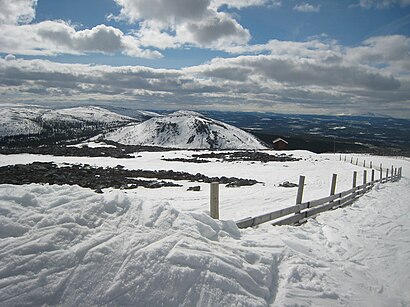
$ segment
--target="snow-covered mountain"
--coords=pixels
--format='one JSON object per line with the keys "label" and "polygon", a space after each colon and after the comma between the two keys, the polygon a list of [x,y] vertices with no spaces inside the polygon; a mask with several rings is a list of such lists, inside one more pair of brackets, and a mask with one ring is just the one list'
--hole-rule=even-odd
{"label": "snow-covered mountain", "polygon": [[30,107],[6,107],[0,109],[0,137],[18,135],[38,134],[43,129],[39,123],[35,118],[39,118],[44,110],[40,108]]}
{"label": "snow-covered mountain", "polygon": [[134,119],[130,117],[117,114],[106,109],[100,107],[90,106],[85,107],[81,107],[49,110],[41,116],[41,119],[46,122],[56,121],[71,122],[79,122],[102,123],[125,123],[134,121]]}
{"label": "snow-covered mountain", "polygon": [[131,117],[118,114],[100,107],[88,106],[86,107],[79,107],[60,109],[52,109],[37,107],[8,107],[0,109],[0,137],[8,136],[21,135],[38,134],[44,131],[44,129],[67,129],[93,125],[111,127],[138,121],[138,120]]}
{"label": "snow-covered mountain", "polygon": [[179,111],[166,116],[152,118],[142,123],[121,128],[106,135],[106,139],[129,145],[148,145],[177,148],[198,149],[261,149],[265,147],[256,137],[236,127],[205,117],[199,113],[188,111]]}

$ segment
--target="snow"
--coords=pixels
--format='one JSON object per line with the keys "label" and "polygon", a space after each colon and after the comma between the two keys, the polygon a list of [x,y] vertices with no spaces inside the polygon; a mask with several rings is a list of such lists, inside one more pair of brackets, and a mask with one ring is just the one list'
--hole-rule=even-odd
{"label": "snow", "polygon": [[108,123],[117,122],[130,122],[135,120],[130,117],[125,116],[112,112],[100,107],[90,106],[85,107],[80,107],[61,109],[49,110],[41,117],[45,121],[55,121],[90,122]]}
{"label": "snow", "polygon": [[109,124],[112,123],[125,123],[123,124],[136,121],[133,118],[115,113],[99,107],[80,107],[61,109],[50,109],[38,107],[16,107],[5,107],[0,109],[0,137],[18,135],[37,134],[43,131],[43,123],[67,122],[70,123],[83,123],[88,122]]}
{"label": "snow", "polygon": [[119,129],[106,135],[106,139],[129,145],[150,145],[175,148],[198,149],[214,148],[219,149],[262,149],[266,147],[252,135],[236,127],[205,117],[198,113],[190,111],[179,111],[165,116],[152,118],[144,122],[137,125],[130,125]]}
{"label": "snow", "polygon": [[[80,163],[98,167],[114,167],[121,164],[127,169],[166,170],[182,171],[194,174],[201,173],[211,177],[220,176],[254,179],[261,183],[250,187],[234,188],[220,187],[220,215],[222,219],[229,219],[238,220],[248,217],[262,214],[294,205],[296,198],[297,188],[285,188],[278,186],[285,181],[297,183],[300,175],[306,176],[303,202],[328,196],[333,172],[338,174],[336,193],[348,190],[352,187],[352,179],[354,170],[358,172],[358,183],[362,183],[363,167],[354,165],[347,162],[339,161],[339,155],[327,154],[318,155],[307,151],[264,151],[273,155],[281,153],[290,154],[303,160],[295,162],[272,162],[266,163],[254,162],[217,162],[201,164],[163,161],[162,158],[191,158],[193,154],[200,154],[204,151],[170,151],[168,152],[140,152],[135,154],[136,159],[118,159],[106,157],[59,157],[55,156],[23,154],[15,155],[0,155],[0,166],[31,163],[35,161],[44,162],[54,162],[62,166],[66,162],[72,164]],[[209,186],[205,183],[178,181],[183,187],[164,188],[160,190],[142,189],[129,190],[128,194],[133,194],[170,203],[178,209],[188,211],[209,211]],[[386,157],[374,157],[374,166],[379,159],[384,159],[386,165],[398,167],[403,166],[403,176],[410,176],[410,161]],[[202,189],[198,192],[187,192],[188,187],[199,185]],[[245,205],[238,206],[238,199]],[[377,171],[374,177],[378,178],[379,173]],[[360,156],[359,160],[363,162],[364,158]]]}
{"label": "snow", "polygon": [[0,305],[54,305],[213,306],[405,306],[410,304],[410,294],[407,288],[410,277],[410,222],[408,218],[410,161],[406,158],[353,155],[375,164],[403,166],[404,176],[399,182],[378,185],[351,206],[321,214],[300,227],[287,226],[273,227],[267,223],[255,228],[239,230],[233,220],[295,204],[296,190],[277,187],[283,181],[297,182],[299,174],[306,175],[305,200],[328,196],[332,172],[338,174],[337,191],[350,189],[353,170],[361,172],[365,169],[339,160],[339,155],[318,155],[304,151],[287,152],[303,160],[283,163],[217,162],[198,164],[161,161],[161,157],[188,157],[197,152],[183,151],[165,152],[139,152],[134,159],[63,157],[31,155],[0,155],[0,166],[35,161],[54,161],[58,163],[86,163],[98,166],[114,166],[120,164],[130,169],[169,169],[203,173],[212,176],[236,176],[256,179],[262,183],[251,187],[233,188],[221,187],[221,222],[208,217],[209,187],[201,183],[201,192],[187,192],[186,188],[197,183],[184,182],[182,188],[120,190],[106,189],[102,195],[77,186],[64,186],[31,184],[22,186],[0,185]]}
{"label": "snow", "polygon": [[279,271],[284,273],[275,302],[278,306],[293,305],[307,305],[318,306],[335,305],[358,306],[406,306],[410,304],[410,293],[407,288],[410,277],[410,246],[409,242],[410,226],[408,215],[409,204],[407,199],[410,181],[405,177],[399,182],[381,185],[361,198],[351,206],[322,214],[302,227],[280,227],[278,230],[287,250],[286,260],[281,263]]}
{"label": "snow", "polygon": [[75,147],[79,148],[83,147],[96,148],[115,148],[117,147],[113,145],[109,145],[104,142],[98,142],[88,141],[90,142],[85,142],[77,144],[71,145],[67,145],[67,147]]}
{"label": "snow", "polygon": [[38,122],[34,120],[41,115],[43,109],[39,108],[10,107],[2,107],[0,110],[0,137],[6,136],[26,134],[35,134],[40,133],[42,129]]}
{"label": "snow", "polygon": [[203,213],[184,214],[168,205],[142,199],[131,199],[119,192],[108,193],[101,196],[79,187],[29,185],[22,188],[4,185],[0,187],[2,217],[5,221],[0,244],[0,304],[17,305],[29,303],[33,305],[99,305],[180,306],[229,304],[240,305],[246,301],[248,306],[259,306],[272,297],[272,264],[275,260],[272,255],[255,253],[240,240],[240,232],[232,221],[216,222]]}

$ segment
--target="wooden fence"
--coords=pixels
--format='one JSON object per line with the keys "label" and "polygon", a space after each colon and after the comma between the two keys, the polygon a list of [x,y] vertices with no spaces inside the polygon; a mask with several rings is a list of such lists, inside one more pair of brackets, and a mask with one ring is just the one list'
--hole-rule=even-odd
{"label": "wooden fence", "polygon": [[[239,228],[245,228],[254,226],[271,221],[273,225],[289,225],[302,223],[308,218],[322,212],[352,204],[358,198],[373,188],[376,183],[382,183],[398,181],[402,176],[402,168],[385,168],[385,177],[383,177],[384,170],[381,164],[377,169],[370,161],[368,165],[371,169],[370,178],[368,182],[368,170],[363,170],[363,181],[361,185],[357,185],[357,171],[353,172],[352,188],[343,192],[335,193],[336,189],[337,174],[333,174],[329,196],[320,199],[304,202],[302,202],[305,180],[305,176],[300,176],[296,201],[296,205],[254,217],[249,217],[235,222]],[[215,213],[215,205],[219,198],[213,194],[217,191],[214,186],[211,190],[211,215],[214,219],[219,217],[219,213]],[[358,160],[354,161],[352,157],[351,163],[358,165]],[[375,179],[375,172],[377,170],[379,174],[378,179]],[[366,168],[366,161],[364,165]]]}

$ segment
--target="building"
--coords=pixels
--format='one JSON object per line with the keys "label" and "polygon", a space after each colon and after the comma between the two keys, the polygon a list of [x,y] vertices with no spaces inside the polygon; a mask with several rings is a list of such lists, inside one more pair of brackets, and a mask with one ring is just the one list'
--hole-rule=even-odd
{"label": "building", "polygon": [[288,145],[288,142],[285,140],[281,138],[278,138],[273,141],[273,148],[276,150],[283,150],[287,149]]}

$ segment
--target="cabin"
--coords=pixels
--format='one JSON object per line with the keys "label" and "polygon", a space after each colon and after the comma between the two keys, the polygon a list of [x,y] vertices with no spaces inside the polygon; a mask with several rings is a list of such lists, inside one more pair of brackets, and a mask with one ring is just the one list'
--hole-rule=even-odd
{"label": "cabin", "polygon": [[273,141],[273,148],[276,150],[286,150],[288,146],[288,142],[285,140],[281,138],[278,138]]}

